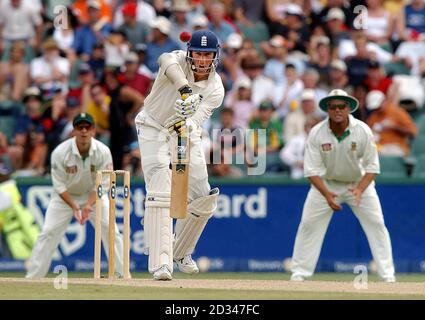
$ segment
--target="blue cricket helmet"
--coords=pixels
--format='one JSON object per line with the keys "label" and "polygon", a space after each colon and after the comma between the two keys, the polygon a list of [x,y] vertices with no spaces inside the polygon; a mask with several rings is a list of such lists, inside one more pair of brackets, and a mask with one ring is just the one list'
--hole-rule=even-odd
{"label": "blue cricket helmet", "polygon": [[202,30],[198,30],[192,33],[191,38],[187,44],[187,59],[191,66],[192,70],[194,70],[193,60],[192,53],[193,51],[200,52],[214,52],[215,54],[211,66],[207,72],[211,71],[212,67],[216,67],[218,63],[219,59],[219,52],[220,46],[218,38],[213,32],[209,30],[204,29]]}
{"label": "blue cricket helmet", "polygon": [[218,39],[216,35],[212,31],[208,30],[199,30],[192,33],[192,37],[188,43],[188,51],[212,52],[218,53],[220,47]]}

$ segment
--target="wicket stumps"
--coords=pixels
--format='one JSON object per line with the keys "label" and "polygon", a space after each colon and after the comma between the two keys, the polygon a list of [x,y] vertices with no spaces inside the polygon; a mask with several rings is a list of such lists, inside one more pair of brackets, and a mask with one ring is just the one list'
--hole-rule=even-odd
{"label": "wicket stumps", "polygon": [[113,278],[115,273],[115,227],[116,217],[115,213],[116,191],[116,175],[124,175],[124,218],[123,241],[123,275],[124,279],[130,279],[130,172],[123,170],[98,170],[96,177],[96,190],[97,194],[96,199],[95,239],[94,266],[94,278],[99,279],[100,277],[101,249],[101,240],[102,228],[101,224],[102,216],[102,197],[103,193],[102,186],[103,173],[109,175],[110,182],[108,196],[109,194],[109,215],[108,219],[109,223],[109,229],[108,231],[109,237],[108,278]]}

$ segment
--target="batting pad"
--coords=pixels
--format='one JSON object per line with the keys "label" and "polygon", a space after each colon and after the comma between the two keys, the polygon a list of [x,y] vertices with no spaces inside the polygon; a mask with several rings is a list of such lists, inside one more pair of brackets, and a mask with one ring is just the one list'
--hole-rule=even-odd
{"label": "batting pad", "polygon": [[193,200],[188,206],[188,216],[184,219],[178,219],[176,223],[176,238],[174,246],[174,259],[176,260],[180,259],[189,254],[192,254],[197,243],[209,219],[213,214],[217,206],[217,200],[219,193],[219,188],[213,188],[208,196],[203,197]]}
{"label": "batting pad", "polygon": [[144,227],[146,240],[146,245],[149,255],[149,272],[153,273],[154,272],[163,265],[167,265],[172,273],[173,269],[173,245],[172,220],[170,217],[170,197],[169,193],[163,192],[157,192],[155,193],[148,193],[146,198],[145,209]]}

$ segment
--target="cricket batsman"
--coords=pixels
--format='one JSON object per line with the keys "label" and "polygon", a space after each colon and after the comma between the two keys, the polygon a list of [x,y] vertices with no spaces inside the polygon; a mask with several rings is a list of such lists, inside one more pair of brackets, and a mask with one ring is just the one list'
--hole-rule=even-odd
{"label": "cricket batsman", "polygon": [[[137,115],[135,120],[146,188],[144,226],[146,241],[146,252],[149,256],[148,268],[155,280],[172,280],[174,259],[180,271],[189,274],[199,273],[199,269],[191,256],[205,226],[217,206],[218,188],[212,190],[209,184],[205,158],[201,146],[202,123],[212,115],[213,111],[221,105],[224,97],[224,89],[221,79],[215,70],[219,60],[219,44],[217,36],[209,30],[198,30],[193,33],[187,45],[187,52],[180,50],[162,54],[158,59],[159,71],[150,94],[146,97],[143,110]],[[173,222],[170,215],[171,171],[171,143],[183,127],[189,132],[190,146],[188,213],[186,219],[177,219],[174,240],[173,233]]]}

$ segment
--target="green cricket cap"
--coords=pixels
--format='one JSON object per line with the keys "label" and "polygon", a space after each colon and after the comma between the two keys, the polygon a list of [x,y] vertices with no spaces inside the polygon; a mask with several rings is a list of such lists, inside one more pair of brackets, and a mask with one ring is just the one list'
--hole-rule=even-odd
{"label": "green cricket cap", "polygon": [[79,113],[78,115],[74,117],[73,121],[73,125],[74,127],[79,124],[83,122],[89,123],[90,125],[94,125],[95,123],[93,118],[90,114],[86,113]]}

